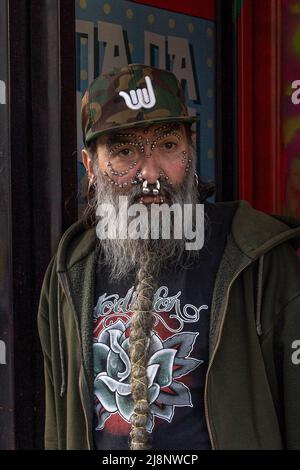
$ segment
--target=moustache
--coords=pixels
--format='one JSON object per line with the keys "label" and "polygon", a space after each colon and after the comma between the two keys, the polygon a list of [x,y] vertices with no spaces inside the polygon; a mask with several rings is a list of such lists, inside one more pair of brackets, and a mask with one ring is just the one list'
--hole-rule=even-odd
{"label": "moustache", "polygon": [[[137,184],[132,188],[131,188],[125,192],[122,192],[122,195],[128,196],[128,204],[133,204],[139,202],[145,201],[152,202],[171,202],[173,198],[176,193],[176,188],[172,187],[164,182],[160,182],[160,188],[158,194],[154,195],[150,193],[146,195],[143,193],[142,182]],[[116,189],[115,196],[121,195]],[[155,185],[151,185],[151,186],[155,187]]]}

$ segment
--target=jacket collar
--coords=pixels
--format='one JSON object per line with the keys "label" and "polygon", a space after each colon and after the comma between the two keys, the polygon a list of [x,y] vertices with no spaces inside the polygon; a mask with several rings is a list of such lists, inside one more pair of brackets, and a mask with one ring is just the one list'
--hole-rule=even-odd
{"label": "jacket collar", "polygon": [[253,259],[257,258],[279,244],[290,239],[295,249],[300,248],[300,221],[286,216],[270,215],[255,209],[245,200],[240,200],[231,202],[218,203],[216,204],[221,205],[237,207],[233,218],[231,231],[232,237],[234,241],[242,253]]}

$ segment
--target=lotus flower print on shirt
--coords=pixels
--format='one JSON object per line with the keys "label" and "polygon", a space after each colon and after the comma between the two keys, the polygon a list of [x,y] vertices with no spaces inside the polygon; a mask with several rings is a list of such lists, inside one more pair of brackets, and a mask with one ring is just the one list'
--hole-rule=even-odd
{"label": "lotus flower print on shirt", "polygon": [[[193,406],[189,388],[177,379],[196,369],[204,361],[189,357],[193,349],[198,333],[188,332],[183,332],[173,335],[163,342],[153,330],[150,337],[148,368],[147,366],[148,384],[148,394],[150,406],[150,416],[146,427],[149,433],[153,430],[154,418],[159,417],[171,423],[176,407]],[[131,397],[131,391],[130,378],[131,368],[129,356],[129,338],[125,336],[128,325],[119,320],[100,333],[97,342],[93,343],[94,365],[94,393],[99,403],[96,405],[97,423],[96,431],[103,429],[105,422],[111,414],[118,413],[126,422],[130,423],[130,419],[133,412],[133,401]]]}

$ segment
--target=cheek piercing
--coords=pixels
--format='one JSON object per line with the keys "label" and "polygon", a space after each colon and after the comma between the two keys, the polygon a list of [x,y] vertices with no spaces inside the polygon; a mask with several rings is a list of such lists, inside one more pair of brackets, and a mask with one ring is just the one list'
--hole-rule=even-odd
{"label": "cheek piercing", "polygon": [[191,159],[188,159],[188,164],[186,165],[185,172],[188,172],[190,167]]}
{"label": "cheek piercing", "polygon": [[183,151],[182,154],[181,163],[183,163],[184,164],[186,160],[187,156],[186,155],[186,151]]}
{"label": "cheek piercing", "polygon": [[[108,167],[111,174],[115,176],[119,176],[122,177],[128,174],[130,170],[134,168],[137,164],[137,162],[136,161],[132,162],[126,170],[119,172],[114,169],[111,162],[109,160],[107,163],[107,167]],[[106,170],[103,174],[106,176],[107,174]]]}
{"label": "cheek piercing", "polygon": [[160,173],[160,177],[164,178],[165,180],[166,181],[167,181],[169,185],[172,185],[172,182],[170,181],[168,176],[162,171]]}

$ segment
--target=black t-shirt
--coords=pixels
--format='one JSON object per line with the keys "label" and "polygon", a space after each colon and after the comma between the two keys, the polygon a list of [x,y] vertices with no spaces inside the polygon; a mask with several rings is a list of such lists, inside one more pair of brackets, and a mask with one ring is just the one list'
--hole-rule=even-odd
{"label": "black t-shirt", "polygon": [[[149,379],[149,392],[151,419],[148,423],[148,430],[152,436],[152,448],[160,450],[203,450],[211,448],[205,420],[204,401],[204,390],[208,361],[208,340],[211,302],[215,279],[231,226],[233,209],[205,202],[205,213],[209,220],[208,233],[198,261],[189,269],[167,269],[160,274],[153,303],[156,320],[150,342],[149,359],[147,372]],[[134,296],[134,273],[129,274],[126,281],[109,283],[107,270],[100,257],[97,271],[93,342],[94,356],[94,440],[96,449],[107,450],[128,449],[128,437],[130,429],[130,417],[133,405],[130,393],[130,363],[128,355],[128,330]]]}

